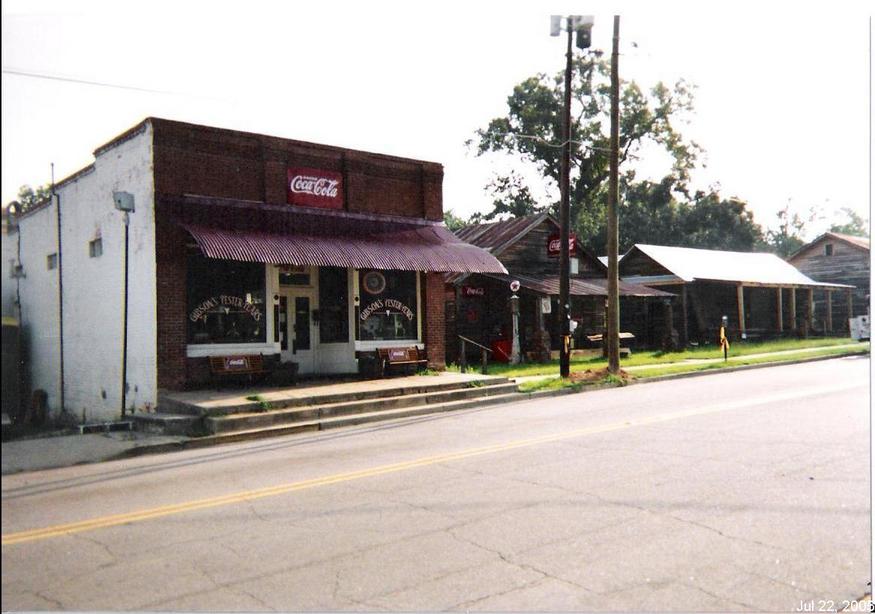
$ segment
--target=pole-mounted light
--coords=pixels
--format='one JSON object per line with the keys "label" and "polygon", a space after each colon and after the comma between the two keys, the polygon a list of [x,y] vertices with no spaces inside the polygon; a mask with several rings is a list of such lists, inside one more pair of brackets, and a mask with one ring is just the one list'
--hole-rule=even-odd
{"label": "pole-mounted light", "polygon": [[127,348],[128,326],[128,262],[129,240],[129,214],[135,211],[133,194],[114,190],[113,195],[114,207],[124,213],[124,223],[125,227],[124,238],[124,276],[123,313],[122,368],[121,409],[121,417],[125,419],[126,413],[127,371]]}
{"label": "pole-mounted light", "polygon": [[[569,202],[570,188],[570,154],[571,128],[570,123],[572,60],[572,33],[577,33],[576,46],[581,49],[587,49],[591,43],[591,31],[594,21],[592,16],[571,15],[566,18],[567,43],[565,81],[560,188],[561,192],[560,209],[560,271],[559,322],[562,341],[560,348],[560,377],[570,376],[570,295],[569,262],[570,210]],[[559,36],[562,29],[562,16],[552,15],[551,20],[551,36]]]}

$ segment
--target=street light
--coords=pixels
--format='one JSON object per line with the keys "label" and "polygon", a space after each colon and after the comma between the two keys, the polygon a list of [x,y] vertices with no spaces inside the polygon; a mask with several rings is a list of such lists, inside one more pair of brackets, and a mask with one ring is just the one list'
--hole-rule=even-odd
{"label": "street light", "polygon": [[[572,15],[565,18],[566,24],[567,38],[562,147],[560,186],[561,193],[560,208],[560,223],[561,227],[560,246],[560,286],[559,307],[560,335],[562,339],[560,350],[560,377],[568,377],[570,373],[570,356],[569,253],[570,217],[569,211],[570,175],[570,118],[572,63],[572,33],[577,32],[577,48],[587,49],[591,43],[591,31],[594,21],[593,16]],[[554,14],[551,18],[551,36],[559,36],[561,31],[562,17]]]}
{"label": "street light", "polygon": [[127,371],[127,349],[128,327],[128,266],[129,244],[129,214],[135,211],[133,194],[125,192],[116,191],[112,193],[115,208],[124,213],[124,277],[123,312],[122,369],[121,406],[121,418],[125,419],[126,413]]}

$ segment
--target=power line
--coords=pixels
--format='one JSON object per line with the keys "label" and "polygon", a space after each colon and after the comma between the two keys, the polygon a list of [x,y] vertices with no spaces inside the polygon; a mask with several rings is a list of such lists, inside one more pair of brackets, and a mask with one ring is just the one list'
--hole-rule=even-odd
{"label": "power line", "polygon": [[66,82],[87,85],[152,93],[176,95],[182,95],[178,92],[138,87],[134,86],[122,85],[106,82],[94,81],[44,73],[33,72],[4,67],[2,67],[2,73],[26,77],[49,80]]}
{"label": "power line", "polygon": [[[562,148],[566,143],[562,143],[556,144],[536,135],[528,135],[512,133],[504,133],[501,135],[516,138],[526,139],[539,141],[546,146],[554,148]],[[578,145],[586,149],[593,151],[605,151],[610,152],[610,148],[596,147],[588,145],[580,141],[573,140],[569,140],[568,143]]]}

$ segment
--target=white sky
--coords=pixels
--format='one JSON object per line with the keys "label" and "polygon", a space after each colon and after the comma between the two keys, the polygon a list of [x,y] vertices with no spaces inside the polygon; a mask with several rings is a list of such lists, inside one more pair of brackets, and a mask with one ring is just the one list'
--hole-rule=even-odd
{"label": "white sky", "polygon": [[[549,14],[594,13],[593,45],[609,52],[613,13],[621,14],[621,76],[645,86],[682,77],[697,85],[697,113],[685,132],[706,148],[708,168],[694,176],[697,188],[720,182],[724,196],[735,195],[749,202],[760,225],[775,227],[775,212],[789,202],[802,215],[813,205],[831,213],[848,206],[870,219],[870,18],[862,3],[840,1],[806,9],[804,3],[718,3],[727,10],[708,8],[711,3],[511,2],[452,3],[301,1],[130,2],[3,0],[2,8],[2,203],[11,201],[22,184],[39,185],[49,182],[51,162],[58,180],[92,162],[92,150],[149,115],[439,162],[445,166],[444,207],[464,216],[492,208],[483,187],[502,162],[473,156],[463,142],[503,112],[513,85],[538,72],[555,73],[564,68],[564,39],[549,37]],[[158,91],[111,88],[15,75],[9,71],[43,74]],[[810,225],[809,239],[831,222],[831,218]]]}

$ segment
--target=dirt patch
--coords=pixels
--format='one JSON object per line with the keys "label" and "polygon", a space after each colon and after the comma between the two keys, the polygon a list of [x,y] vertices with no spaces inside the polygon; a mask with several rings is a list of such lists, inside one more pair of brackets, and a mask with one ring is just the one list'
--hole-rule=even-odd
{"label": "dirt patch", "polygon": [[[597,370],[588,369],[584,371],[572,372],[570,375],[570,381],[576,383],[593,383],[602,381],[611,376],[607,368],[595,369]],[[632,381],[634,376],[621,369],[614,377],[626,382]]]}

